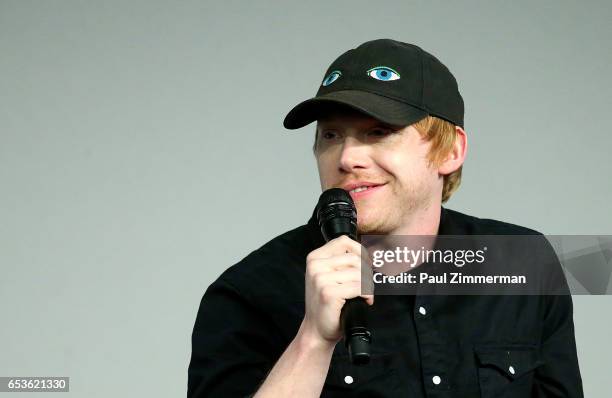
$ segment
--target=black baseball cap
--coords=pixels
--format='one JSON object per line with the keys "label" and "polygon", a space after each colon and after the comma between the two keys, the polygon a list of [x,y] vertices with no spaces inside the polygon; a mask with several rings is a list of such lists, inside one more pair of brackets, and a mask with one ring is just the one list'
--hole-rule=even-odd
{"label": "black baseball cap", "polygon": [[379,39],[367,42],[340,55],[327,69],[322,83],[314,97],[298,104],[286,115],[283,124],[286,129],[298,129],[311,123],[338,105],[348,107],[366,114],[391,125],[406,126],[415,123],[429,115],[438,117],[461,127],[464,127],[464,105],[456,80],[449,70],[437,58],[415,45],[388,39]]}

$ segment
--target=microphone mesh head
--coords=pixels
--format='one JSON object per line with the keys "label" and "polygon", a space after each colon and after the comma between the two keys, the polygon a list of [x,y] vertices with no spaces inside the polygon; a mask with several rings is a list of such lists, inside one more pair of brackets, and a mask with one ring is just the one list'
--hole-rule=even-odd
{"label": "microphone mesh head", "polygon": [[318,203],[318,208],[322,208],[332,203],[337,202],[346,202],[352,206],[354,206],[354,203],[349,193],[341,188],[333,188],[325,191],[321,194]]}
{"label": "microphone mesh head", "polygon": [[342,189],[337,188],[333,188],[321,193],[317,207],[317,219],[323,235],[326,241],[328,241],[340,235],[349,235],[351,238],[356,239],[357,221],[356,209],[353,201],[348,192]]}

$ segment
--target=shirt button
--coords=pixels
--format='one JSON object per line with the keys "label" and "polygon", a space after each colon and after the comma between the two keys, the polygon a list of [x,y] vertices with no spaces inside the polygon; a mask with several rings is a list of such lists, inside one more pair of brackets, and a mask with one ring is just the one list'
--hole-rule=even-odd
{"label": "shirt button", "polygon": [[515,374],[515,370],[513,366],[509,366],[509,369],[508,369],[511,374],[513,375]]}
{"label": "shirt button", "polygon": [[423,306],[420,306],[419,309],[419,313],[422,315],[426,315],[427,311],[426,310]]}
{"label": "shirt button", "polygon": [[354,381],[352,376],[348,375],[346,377],[345,375],[344,382],[347,384],[352,384],[353,382]]}
{"label": "shirt button", "polygon": [[433,376],[432,381],[435,385],[437,385],[441,383],[441,379],[440,377],[436,375],[437,376]]}

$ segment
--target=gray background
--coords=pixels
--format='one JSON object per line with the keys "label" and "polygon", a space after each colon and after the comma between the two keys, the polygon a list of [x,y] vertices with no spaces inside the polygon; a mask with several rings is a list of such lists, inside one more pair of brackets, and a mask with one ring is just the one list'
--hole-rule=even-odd
{"label": "gray background", "polygon": [[[415,43],[437,55],[455,73],[465,100],[469,148],[462,187],[447,206],[471,214],[528,226],[549,234],[612,234],[610,206],[612,200],[609,121],[612,7],[609,2],[531,1],[324,1],[315,2],[181,1],[1,1],[0,6],[0,374],[4,376],[71,376],[71,395],[83,397],[135,396],[164,397],[185,395],[191,331],[202,293],[222,271],[271,238],[306,221],[321,191],[311,150],[313,127],[287,134],[280,123],[288,109],[315,92],[329,63],[340,53],[372,38],[388,37]],[[576,334],[586,397],[605,397],[609,382],[610,297],[574,297]]]}

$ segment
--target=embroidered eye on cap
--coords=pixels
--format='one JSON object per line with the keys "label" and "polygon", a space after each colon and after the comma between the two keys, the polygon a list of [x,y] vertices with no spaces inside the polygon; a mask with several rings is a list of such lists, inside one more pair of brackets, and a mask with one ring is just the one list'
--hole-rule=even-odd
{"label": "embroidered eye on cap", "polygon": [[331,112],[346,107],[366,114],[391,125],[406,126],[414,123],[429,115],[438,117],[459,126],[464,127],[464,103],[458,89],[456,80],[449,70],[437,58],[415,45],[388,39],[379,39],[364,43],[340,55],[327,69],[315,96],[295,106],[286,116],[283,123],[285,128],[293,130],[303,127]]}

